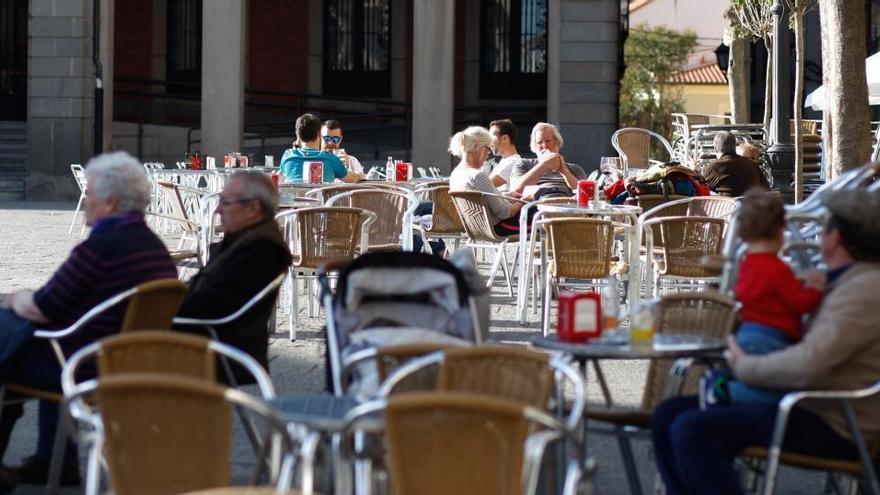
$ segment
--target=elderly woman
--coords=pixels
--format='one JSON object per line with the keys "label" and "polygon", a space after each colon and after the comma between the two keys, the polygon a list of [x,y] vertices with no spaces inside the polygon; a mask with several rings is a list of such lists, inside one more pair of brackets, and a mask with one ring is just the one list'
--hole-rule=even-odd
{"label": "elderly woman", "polygon": [[[85,203],[86,221],[92,228],[89,237],[74,248],[68,258],[45,285],[36,291],[20,290],[7,296],[0,311],[0,379],[44,390],[60,391],[60,366],[47,340],[33,338],[34,328],[61,328],[71,325],[93,307],[116,294],[146,281],[177,276],[176,267],[164,244],[146,225],[143,214],[150,200],[150,188],[142,167],[137,160],[123,151],[94,157],[86,166],[87,187]],[[17,469],[0,468],[0,493],[10,491],[17,481],[24,483],[45,483],[58,419],[58,404],[41,400],[39,410],[39,437],[36,453]],[[61,349],[67,356],[89,343],[117,332],[122,322],[126,306],[122,304],[108,310],[72,335],[60,340]],[[22,403],[4,405],[0,422],[0,456],[5,452],[14,424],[22,414]],[[74,485],[80,483],[75,449],[67,446],[61,484]],[[6,399],[13,399],[14,394],[8,393]]]}
{"label": "elderly woman", "polygon": [[512,190],[522,194],[526,186],[537,185],[537,190],[534,194],[535,198],[559,196],[572,196],[579,179],[585,179],[586,175],[581,167],[566,162],[560,151],[563,145],[563,139],[557,128],[549,123],[539,122],[533,128],[531,133],[530,144],[531,151],[538,156],[534,159],[524,159],[514,166],[511,177]]}
{"label": "elderly woman", "polygon": [[[825,202],[831,214],[822,231],[821,254],[828,267],[825,295],[802,340],[778,351],[762,355],[746,355],[733,339],[729,341],[729,365],[737,379],[748,385],[768,389],[849,390],[867,387],[880,379],[880,297],[876,289],[880,284],[880,195],[863,190],[830,193]],[[669,495],[710,493],[715,494],[742,493],[740,480],[733,466],[734,460],[745,446],[769,446],[777,412],[776,404],[740,402],[699,410],[697,397],[678,397],[662,403],[652,415],[652,433],[658,467]],[[786,451],[834,458],[857,459],[858,455],[842,409],[838,403],[808,403],[794,408],[790,416],[784,446]],[[869,445],[877,445],[880,438],[879,396],[853,402],[855,414]]]}
{"label": "elderly woman", "polygon": [[[460,158],[460,162],[451,173],[449,191],[479,191],[498,195],[502,194],[493,185],[487,173],[481,170],[483,164],[489,156],[492,139],[491,135],[487,129],[477,126],[472,126],[455,134],[450,141],[449,150],[451,154]],[[515,235],[519,233],[519,223],[518,216],[522,203],[518,201],[510,201],[502,197],[487,197],[487,202],[495,233],[502,236]],[[518,198],[520,194],[514,193],[506,193],[513,199]]]}

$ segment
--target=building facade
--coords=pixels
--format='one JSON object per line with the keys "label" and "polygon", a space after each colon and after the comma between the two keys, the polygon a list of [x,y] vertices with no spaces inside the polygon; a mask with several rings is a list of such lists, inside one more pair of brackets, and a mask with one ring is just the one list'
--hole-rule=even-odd
{"label": "building facade", "polygon": [[366,163],[383,162],[387,155],[449,170],[448,140],[454,131],[470,124],[486,125],[495,118],[511,118],[519,125],[521,150],[527,152],[528,131],[537,120],[559,124],[565,138],[565,157],[592,170],[610,150],[609,137],[616,128],[620,46],[625,30],[627,0],[125,0],[0,0],[0,24],[17,26],[13,35],[4,30],[0,53],[15,55],[1,66],[0,94],[19,104],[2,107],[0,130],[4,136],[25,135],[25,161],[15,166],[0,161],[0,177],[21,177],[20,187],[27,199],[61,199],[77,195],[68,165],[86,161],[96,149],[126,149],[146,161],[175,162],[190,150],[213,156],[240,149],[259,161],[290,146],[294,118],[305,111],[343,121],[346,148]]}

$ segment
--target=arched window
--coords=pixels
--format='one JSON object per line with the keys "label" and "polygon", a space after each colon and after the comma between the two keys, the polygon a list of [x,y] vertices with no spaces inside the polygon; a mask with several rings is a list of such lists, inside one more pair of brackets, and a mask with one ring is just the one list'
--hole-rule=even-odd
{"label": "arched window", "polygon": [[386,97],[390,96],[390,0],[326,0],[325,4],[324,19],[324,56],[323,89],[325,94],[332,95]]}
{"label": "arched window", "polygon": [[481,60],[480,97],[484,99],[546,99],[547,84],[546,77],[547,53],[547,0],[483,0],[481,12]]}

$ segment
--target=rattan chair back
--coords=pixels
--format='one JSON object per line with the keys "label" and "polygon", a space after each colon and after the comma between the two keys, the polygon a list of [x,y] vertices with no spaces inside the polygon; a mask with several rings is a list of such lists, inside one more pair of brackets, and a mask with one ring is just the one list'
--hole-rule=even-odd
{"label": "rattan chair back", "polygon": [[618,152],[623,160],[625,169],[638,168],[648,168],[650,165],[652,139],[657,140],[662,146],[667,153],[666,160],[671,159],[672,152],[672,148],[666,139],[658,134],[646,129],[636,128],[624,128],[615,132],[612,136],[612,145]]}
{"label": "rattan chair back", "polygon": [[448,185],[436,185],[428,193],[429,200],[433,203],[432,218],[432,223],[427,232],[435,234],[459,234],[466,231],[454,203],[449,193],[449,189]]}
{"label": "rattan chair back", "polygon": [[475,241],[490,242],[499,242],[505,239],[501,236],[499,236],[495,233],[486,199],[480,192],[472,191],[450,191],[449,194],[456,208],[465,231],[470,239]]}
{"label": "rattan chair back", "polygon": [[[736,324],[736,308],[734,299],[717,293],[716,292],[684,292],[663,296],[659,302],[657,328],[657,333],[675,333],[720,338],[724,338],[732,332]],[[651,410],[666,397],[669,370],[672,365],[673,360],[652,360],[649,365],[645,389],[642,401],[642,409]],[[691,369],[683,388],[685,394],[695,393],[700,372]]]}
{"label": "rattan chair back", "polygon": [[126,373],[100,379],[95,395],[103,422],[105,457],[114,492],[120,495],[133,494],[166,494],[229,485],[231,411],[224,398],[225,388],[206,381],[160,374]]}
{"label": "rattan chair back", "polygon": [[[384,346],[377,349],[376,359],[379,382],[383,382],[397,369],[402,365],[411,360],[434,352],[446,350],[449,346],[433,343],[415,343],[392,346]],[[410,375],[394,386],[392,394],[407,392],[437,390],[437,367],[431,366],[419,370]]]}
{"label": "rattan chair back", "polygon": [[298,210],[296,217],[296,224],[298,245],[295,251],[293,264],[295,267],[316,269],[322,264],[332,260],[349,259],[354,259],[359,248],[362,228],[368,217],[365,211],[359,208],[339,207],[317,207]]}
{"label": "rattan chair back", "polygon": [[701,261],[704,257],[721,254],[723,235],[727,222],[723,219],[707,217],[684,217],[665,217],[657,224],[660,228],[663,245],[663,256],[664,262],[660,269],[660,274],[665,275],[683,277],[712,277],[717,275],[716,271],[704,266]]}
{"label": "rattan chair back", "polygon": [[349,196],[339,198],[341,204],[334,202],[333,207],[338,205],[352,207],[374,212],[377,218],[371,225],[369,231],[369,251],[395,251],[401,249],[403,225],[406,212],[410,204],[409,198],[407,194],[394,190],[379,188],[365,188],[352,190]]}
{"label": "rattan chair back", "polygon": [[156,184],[162,188],[171,208],[172,216],[183,221],[177,223],[183,231],[194,236],[198,236],[198,230],[197,223],[192,220],[187,212],[183,198],[177,184],[170,181],[162,180],[157,180]]}
{"label": "rattan chair back", "polygon": [[550,367],[548,354],[520,347],[508,346],[479,346],[446,349],[443,364],[438,368],[437,389],[443,391],[469,392],[511,401],[527,405],[543,410],[547,408],[553,384],[553,373]]}
{"label": "rattan chair back", "polygon": [[604,278],[610,275],[614,235],[614,227],[610,221],[590,218],[562,217],[564,218],[552,218],[542,222],[547,232],[549,257],[553,257],[549,267],[550,273],[557,278],[594,279]]}
{"label": "rattan chair back", "polygon": [[[686,199],[686,196],[674,195],[667,196],[661,195],[641,195],[637,197],[638,206],[645,212],[663,204],[681,199]],[[687,204],[675,204],[664,208],[654,213],[651,218],[673,216],[686,216],[688,208]],[[654,248],[663,248],[663,239],[658,225],[652,225],[653,239],[653,244]]]}
{"label": "rattan chair back", "polygon": [[718,218],[729,220],[736,207],[736,199],[722,196],[703,196],[691,198],[687,206],[686,216],[698,216]]}
{"label": "rattan chair back", "polygon": [[137,293],[130,298],[120,330],[122,332],[137,330],[166,330],[171,328],[172,321],[182,302],[186,292],[186,285],[178,279],[168,279],[154,280],[137,285]]}
{"label": "rattan chair back", "polygon": [[[325,203],[334,196],[348,191],[364,189],[371,189],[370,186],[362,184],[338,184],[336,185],[328,186],[315,189],[308,195],[313,196],[317,196],[321,201],[323,205]],[[351,206],[347,200],[335,204],[335,206]]]}
{"label": "rattan chair back", "polygon": [[209,340],[203,337],[176,332],[143,330],[142,331],[116,335],[101,340],[96,359],[99,376],[104,377],[119,373],[146,372],[169,373],[207,380],[211,382],[216,381],[216,361],[214,353],[208,349]]}
{"label": "rattan chair back", "polygon": [[529,425],[520,404],[495,398],[465,393],[435,393],[403,394],[390,398],[385,414],[388,448],[389,469],[393,493],[397,495],[443,495],[453,493],[459,495],[508,495],[522,492],[522,477],[525,441],[529,432]]}

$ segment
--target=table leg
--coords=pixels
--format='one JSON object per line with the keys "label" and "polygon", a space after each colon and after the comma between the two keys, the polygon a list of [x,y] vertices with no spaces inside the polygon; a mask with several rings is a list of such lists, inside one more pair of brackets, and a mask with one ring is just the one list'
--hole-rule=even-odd
{"label": "table leg", "polygon": [[[623,426],[614,425],[614,433],[618,442],[624,464],[626,474],[631,493],[637,495],[641,495],[642,491],[637,469],[629,439]],[[604,398],[607,407],[613,406],[612,397],[603,373],[597,359],[590,359]]]}

